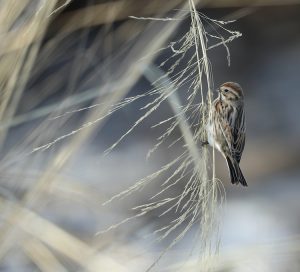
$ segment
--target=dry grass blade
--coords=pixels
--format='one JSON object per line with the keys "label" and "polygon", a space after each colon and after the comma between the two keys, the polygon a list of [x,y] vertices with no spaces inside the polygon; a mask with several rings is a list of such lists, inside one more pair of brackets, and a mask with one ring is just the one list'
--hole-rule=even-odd
{"label": "dry grass blade", "polygon": [[[56,254],[66,257],[82,268],[91,271],[109,270],[126,271],[124,267],[104,254],[100,255],[96,249],[32,211],[43,203],[43,196],[52,188],[58,188],[62,172],[84,144],[90,140],[95,133],[102,129],[107,117],[129,105],[146,97],[151,99],[141,109],[144,113],[120,139],[107,150],[110,151],[114,148],[139,125],[166,104],[170,104],[174,114],[170,117],[163,117],[153,128],[166,126],[166,130],[158,138],[154,147],[149,151],[149,155],[166,144],[171,148],[176,145],[181,152],[165,164],[156,172],[142,179],[122,192],[111,198],[107,203],[130,195],[140,190],[153,181],[163,178],[161,189],[150,197],[148,202],[133,208],[135,214],[108,228],[113,229],[131,220],[159,210],[160,218],[170,214],[176,215],[174,219],[153,231],[156,240],[160,241],[173,235],[174,238],[149,269],[150,270],[162,256],[178,243],[195,224],[200,224],[201,250],[209,254],[217,247],[211,239],[216,227],[216,210],[220,188],[214,172],[214,154],[211,164],[207,149],[198,145],[205,137],[205,123],[211,107],[213,82],[211,67],[208,56],[208,51],[221,45],[225,46],[229,56],[227,44],[240,35],[227,29],[225,22],[210,19],[196,10],[194,1],[190,0],[171,18],[154,17],[163,26],[158,30],[156,24],[150,24],[132,47],[126,51],[126,56],[116,64],[108,65],[88,75],[82,82],[76,79],[88,71],[77,65],[81,55],[72,62],[71,71],[66,88],[58,78],[64,69],[46,79],[45,94],[50,96],[63,87],[67,89],[67,97],[62,102],[14,117],[26,85],[30,76],[35,76],[36,71],[32,69],[39,51],[41,63],[46,65],[56,48],[56,43],[63,43],[62,49],[57,58],[62,58],[69,45],[64,45],[64,40],[69,32],[84,26],[89,27],[100,22],[99,14],[93,13],[91,7],[86,8],[86,19],[77,24],[72,19],[56,38],[46,41],[41,51],[40,46],[52,15],[60,11],[72,1],[41,1],[32,11],[21,27],[14,29],[14,24],[28,6],[29,1],[19,2],[6,0],[3,7],[9,16],[0,11],[4,26],[1,33],[7,38],[3,44],[1,54],[3,61],[0,67],[0,83],[3,89],[0,106],[0,116],[2,121],[0,143],[4,140],[10,127],[49,114],[47,122],[41,122],[23,139],[24,151],[17,154],[17,160],[24,161],[24,172],[20,176],[29,174],[26,168],[41,158],[41,151],[52,150],[51,159],[45,161],[41,171],[19,196],[18,201],[0,198],[0,206],[9,208],[9,213],[5,215],[1,230],[0,259],[3,259],[15,243],[25,236],[25,242],[21,244],[28,257],[43,271],[66,271]],[[190,15],[190,28],[182,37],[165,47],[171,55],[158,68],[151,64],[159,51],[187,16]],[[126,97],[138,80],[145,72],[154,88],[147,92],[133,97]],[[112,4],[114,8],[105,14],[104,22],[112,22],[127,15],[123,8],[127,1],[120,1]],[[70,117],[84,111],[86,113],[81,123],[67,132],[63,129]],[[113,74],[108,77],[104,76],[103,84],[98,89],[90,89],[93,82],[105,70],[114,67]],[[89,33],[83,32],[84,41],[77,46],[78,55],[83,54]],[[76,105],[95,98],[94,104],[76,109]],[[173,188],[180,184],[183,190],[177,195],[168,195]],[[8,155],[3,161],[0,169],[5,169],[11,162]],[[33,101],[30,109],[35,109],[42,99]],[[24,39],[20,45],[20,38],[17,34],[25,30]],[[184,90],[185,94],[184,99],[179,99],[178,90]],[[78,83],[84,92],[75,94],[75,90]],[[92,56],[98,49],[96,45],[89,50]],[[205,21],[208,26],[214,25],[210,33],[205,27]],[[224,37],[213,29],[221,29],[225,33]],[[180,134],[177,139],[172,138],[179,130]],[[141,20],[149,20],[153,17],[142,17]],[[176,6],[177,1],[166,6]],[[70,108],[66,113],[61,111]],[[68,190],[68,186],[60,186]]]}
{"label": "dry grass blade", "polygon": [[66,272],[67,270],[57,259],[49,249],[42,243],[38,240],[33,238],[29,239],[28,239],[23,242],[22,247],[26,254],[32,261],[42,272],[50,272],[54,271],[61,272]]}
{"label": "dry grass blade", "polygon": [[[57,226],[49,221],[46,220],[29,210],[15,203],[0,198],[0,206],[4,208],[8,205],[11,209],[11,213],[18,216],[8,216],[6,219],[10,225],[16,226],[31,237],[34,237],[47,245],[59,253],[69,258],[81,266],[87,268],[88,271],[99,271],[106,267],[116,271],[126,271],[126,269],[120,265],[114,262],[109,257],[98,255],[96,250],[77,238]],[[30,254],[28,251],[42,246],[38,244],[25,244],[25,250]],[[55,262],[55,265],[59,266],[59,265],[48,252],[47,253],[43,247],[43,251],[38,252],[41,254],[45,253],[49,261]],[[46,265],[41,261],[43,260],[39,259],[39,265]]]}
{"label": "dry grass blade", "polygon": [[[49,19],[44,20],[56,4],[56,0],[48,1],[39,7],[32,7],[25,5],[29,2],[25,1],[21,5],[19,1],[9,1],[11,0],[2,2],[3,11],[0,15],[1,34],[5,37],[2,44],[0,54],[3,60],[1,62],[0,69],[1,89],[2,91],[0,107],[0,120],[8,122],[12,119],[21,98],[22,93],[29,76],[40,46],[42,38],[42,33],[44,33],[49,22]],[[19,49],[15,52],[9,53],[7,48],[13,48],[16,41],[20,36],[15,34],[20,30],[15,25],[22,20],[27,22],[25,29],[21,29],[22,33],[20,37],[24,37],[30,41],[27,45]],[[29,20],[24,15],[24,18],[20,15],[28,9],[34,9],[30,11],[32,15]],[[1,130],[0,144],[1,146],[6,136],[6,129]],[[32,41],[36,42],[31,45]]]}
{"label": "dry grass blade", "polygon": [[[177,24],[172,22],[161,29],[162,35],[152,43],[148,42],[149,37],[142,38],[140,42],[133,47],[131,52],[124,61],[124,65],[119,67],[120,69],[116,76],[118,80],[114,82],[113,86],[109,83],[102,88],[110,88],[110,93],[105,98],[104,107],[91,110],[87,116],[83,126],[78,129],[58,138],[52,142],[34,149],[31,155],[40,150],[44,150],[49,148],[56,143],[72,135],[74,136],[61,150],[55,153],[49,164],[33,186],[24,194],[20,202],[23,207],[33,207],[39,203],[42,192],[44,192],[57,181],[56,177],[73,155],[86,140],[91,136],[95,129],[99,130],[103,122],[103,116],[110,112],[111,106],[115,104],[123,98],[141,75],[139,59],[145,54],[156,50],[161,47],[176,28]],[[16,227],[19,220],[24,219],[24,211],[19,207],[14,209],[8,217],[8,222],[3,227],[2,243],[0,247],[0,257],[1,259],[15,242],[18,230]],[[89,256],[90,249],[81,248],[80,244],[73,244],[74,249],[65,251],[57,245],[55,245],[55,236],[59,237],[59,230],[50,227],[49,233],[56,234],[53,236],[43,238],[48,239],[47,243],[52,243],[56,250],[60,250],[62,254],[70,254],[72,259],[79,259],[80,252],[84,252]],[[5,106],[1,107],[5,113],[7,123],[13,114],[23,89],[17,89],[21,91],[12,92],[12,88],[8,90],[7,101],[11,100],[10,95],[17,95],[7,112]],[[39,47],[39,42],[34,47],[32,58],[20,59],[23,61],[17,63],[21,67],[23,62],[28,66],[24,75],[24,80],[18,81],[23,88],[29,74],[34,58]],[[39,11],[37,18],[44,21],[36,25],[41,25],[40,31],[47,25],[48,19],[41,15],[49,14],[49,11],[53,9],[55,3],[51,2],[45,9],[45,13],[43,13],[44,6]],[[36,233],[42,231],[44,224],[38,224],[36,229],[30,229],[32,235],[40,237],[43,233]],[[150,62],[151,58],[143,60],[144,65]],[[134,62],[130,69],[127,69],[128,63]],[[64,236],[68,245],[69,237]],[[17,82],[15,77],[12,81]],[[118,77],[121,73],[122,77]]]}
{"label": "dry grass blade", "polygon": [[[156,210],[164,210],[160,216],[173,212],[177,215],[169,224],[154,231],[154,235],[158,235],[158,240],[162,240],[174,233],[175,237],[168,247],[163,251],[157,260],[149,269],[150,271],[160,258],[182,239],[185,235],[196,223],[200,223],[201,253],[203,257],[202,266],[203,271],[209,270],[211,266],[211,256],[218,251],[218,238],[212,239],[212,235],[218,230],[217,223],[216,209],[223,199],[224,189],[215,176],[215,159],[213,150],[212,161],[210,165],[207,148],[198,147],[197,143],[204,141],[206,136],[206,125],[207,115],[212,114],[211,107],[213,98],[212,89],[213,84],[211,67],[208,55],[208,50],[224,45],[230,58],[227,43],[240,36],[240,32],[230,31],[224,27],[226,22],[209,19],[208,17],[197,12],[193,1],[189,1],[191,21],[191,27],[189,32],[176,42],[170,43],[169,48],[172,52],[172,56],[161,64],[163,68],[171,58],[174,64],[164,73],[159,69],[153,66],[145,70],[145,74],[153,85],[156,96],[152,101],[141,108],[148,111],[108,150],[113,149],[138,125],[147,118],[166,101],[170,103],[174,116],[159,122],[156,126],[166,123],[170,124],[163,135],[158,138],[158,142],[150,152],[154,151],[164,143],[177,127],[181,130],[182,136],[174,142],[182,145],[182,140],[184,141],[182,154],[166,165],[157,172],[139,181],[128,189],[114,196],[107,202],[130,195],[134,192],[140,190],[167,171],[173,171],[162,185],[162,189],[156,194],[150,198],[151,202],[134,208],[138,214],[111,226],[108,230],[115,228],[128,221]],[[173,187],[186,180],[182,193],[172,197],[160,197]],[[182,105],[177,94],[179,89],[185,89],[187,103]],[[208,26],[212,26],[213,34],[209,33],[204,27],[202,20],[208,22]],[[224,38],[215,28],[219,28],[230,36]],[[185,62],[187,62],[184,69],[178,72],[178,67]],[[191,57],[186,61],[188,53],[192,53]],[[192,127],[198,127],[194,131]],[[211,167],[211,177],[209,171]]]}

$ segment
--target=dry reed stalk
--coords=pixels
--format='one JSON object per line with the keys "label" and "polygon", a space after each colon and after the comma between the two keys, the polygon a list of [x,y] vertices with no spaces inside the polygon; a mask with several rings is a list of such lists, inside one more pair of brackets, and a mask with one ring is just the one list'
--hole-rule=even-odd
{"label": "dry reed stalk", "polygon": [[[12,246],[26,233],[38,240],[24,244],[24,250],[36,265],[46,271],[49,266],[33,252],[40,248],[40,253],[54,265],[60,268],[60,263],[39,241],[44,243],[81,266],[96,272],[104,265],[96,250],[30,210],[42,205],[44,193],[58,186],[61,172],[86,141],[90,139],[96,131],[101,129],[107,117],[126,106],[146,96],[154,99],[143,107],[146,112],[108,151],[115,147],[141,123],[166,102],[172,106],[174,115],[159,122],[155,127],[165,124],[169,125],[149,154],[162,146],[178,127],[183,135],[172,144],[184,145],[182,154],[167,163],[158,171],[146,177],[108,201],[128,196],[144,187],[172,169],[176,169],[163,182],[161,191],[150,198],[150,202],[134,208],[136,215],[110,227],[112,229],[132,219],[145,215],[150,212],[163,208],[161,216],[174,211],[179,217],[154,232],[158,240],[164,239],[175,232],[175,238],[161,254],[159,259],[184,237],[194,224],[199,223],[202,252],[206,251],[210,257],[212,250],[216,250],[216,246],[211,239],[216,227],[216,212],[219,184],[214,173],[214,156],[211,164],[206,147],[199,149],[197,143],[205,137],[205,123],[212,102],[212,74],[207,52],[217,46],[224,45],[228,52],[227,44],[241,34],[224,28],[225,22],[210,19],[196,10],[194,1],[190,0],[172,18],[162,19],[164,26],[158,30],[154,25],[145,32],[127,54],[113,76],[109,77],[103,85],[96,90],[89,90],[81,97],[73,93],[77,83],[76,78],[83,71],[74,62],[67,90],[69,94],[67,99],[73,99],[70,103],[65,101],[57,105],[58,110],[49,115],[51,122],[40,123],[24,140],[23,145],[36,145],[33,150],[23,156],[19,155],[18,160],[28,159],[26,166],[39,159],[40,152],[45,151],[68,139],[53,155],[40,174],[18,201],[9,201],[1,199],[2,206],[10,205],[11,209],[2,228],[0,251],[0,260],[4,257]],[[32,118],[28,115],[18,119],[13,119],[24,89],[30,75],[45,32],[52,16],[62,10],[57,5],[57,1],[47,1],[36,10],[27,22],[22,47],[16,45],[20,40],[10,33],[12,23],[21,13],[26,8],[26,4],[10,0],[5,2],[5,11],[14,10],[7,18],[2,14],[4,28],[3,32],[8,38],[2,50],[4,60],[0,69],[0,83],[4,88],[0,109],[1,116],[4,123],[1,136],[3,142],[8,128]],[[154,88],[146,93],[133,97],[125,97],[143,73],[149,73],[148,67],[169,38],[188,14],[191,19],[191,29],[178,41],[170,43],[165,49],[172,51],[172,56],[160,65],[164,69],[166,62],[175,61],[165,73],[160,74],[152,67],[153,76],[151,80]],[[81,126],[67,133],[57,137],[55,132],[65,125],[73,114],[84,110],[88,112]],[[65,38],[67,31],[45,45],[41,62],[46,64],[48,58],[55,50],[56,44]],[[92,106],[61,113],[63,109],[94,97],[98,98]],[[184,182],[183,191],[178,196],[164,197],[163,194],[180,182]],[[226,32],[225,38],[217,33],[209,34],[204,28],[203,21]],[[61,87],[58,75],[54,75],[46,80],[50,90]],[[113,22],[120,12],[119,7],[107,14],[106,20]],[[84,90],[100,74],[98,70],[81,85]],[[186,103],[182,103],[178,98],[177,90],[185,88],[187,95]],[[53,107],[48,109],[43,109],[35,115],[39,117],[52,111]],[[2,169],[10,163],[8,155],[3,162]],[[184,63],[185,67],[180,73],[176,69]],[[96,46],[90,50],[91,55],[97,50]],[[56,138],[50,141],[47,139],[53,134]],[[187,60],[188,52],[192,52],[192,57]],[[212,177],[208,170],[212,164]],[[78,53],[84,49],[80,44]],[[86,19],[92,13],[86,12]],[[139,18],[145,21],[152,18]],[[190,128],[197,125],[196,131]],[[11,49],[18,51],[13,55]],[[58,55],[63,58],[63,51]],[[44,235],[46,228],[49,235]],[[32,103],[38,104],[39,100]]]}

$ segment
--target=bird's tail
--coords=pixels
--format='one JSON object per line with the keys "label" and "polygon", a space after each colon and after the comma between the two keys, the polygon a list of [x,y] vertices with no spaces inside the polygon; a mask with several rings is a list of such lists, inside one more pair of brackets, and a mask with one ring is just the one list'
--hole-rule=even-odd
{"label": "bird's tail", "polygon": [[228,156],[226,159],[230,174],[232,184],[236,184],[240,183],[244,186],[248,186],[246,181],[240,168],[238,162],[234,159]]}

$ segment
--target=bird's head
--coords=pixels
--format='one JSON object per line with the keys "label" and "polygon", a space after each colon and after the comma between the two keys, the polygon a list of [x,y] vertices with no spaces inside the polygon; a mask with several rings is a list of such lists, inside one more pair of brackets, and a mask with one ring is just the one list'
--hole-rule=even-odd
{"label": "bird's head", "polygon": [[232,82],[226,82],[221,85],[218,90],[219,92],[220,99],[229,103],[238,103],[242,102],[244,98],[243,91],[241,87],[238,83]]}

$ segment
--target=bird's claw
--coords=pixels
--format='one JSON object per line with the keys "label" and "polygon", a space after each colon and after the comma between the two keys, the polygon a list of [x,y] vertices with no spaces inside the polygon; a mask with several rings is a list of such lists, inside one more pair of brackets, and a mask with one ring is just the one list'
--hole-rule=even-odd
{"label": "bird's claw", "polygon": [[203,147],[209,144],[209,142],[208,141],[204,141],[202,142],[201,143],[202,148]]}

